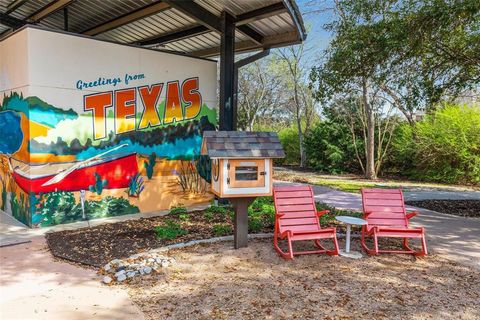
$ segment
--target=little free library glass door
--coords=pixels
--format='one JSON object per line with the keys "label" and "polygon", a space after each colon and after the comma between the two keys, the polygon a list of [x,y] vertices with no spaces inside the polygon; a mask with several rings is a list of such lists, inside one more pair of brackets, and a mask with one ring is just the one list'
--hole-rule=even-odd
{"label": "little free library glass door", "polygon": [[246,160],[228,160],[228,179],[230,188],[252,188],[265,187],[265,178],[266,174],[265,167],[265,159],[250,159]]}

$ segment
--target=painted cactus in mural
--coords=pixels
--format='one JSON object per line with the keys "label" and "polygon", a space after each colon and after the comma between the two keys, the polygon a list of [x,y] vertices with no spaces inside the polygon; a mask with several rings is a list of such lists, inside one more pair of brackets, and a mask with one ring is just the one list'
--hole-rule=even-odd
{"label": "painted cactus in mural", "polygon": [[[198,188],[186,188],[185,192],[205,190],[205,178],[210,177],[208,159],[198,159],[203,130],[216,130],[217,121],[216,100],[216,65],[214,61],[202,60],[147,50],[121,46],[42,30],[27,28],[0,42],[0,48],[6,46],[10,55],[1,61],[16,61],[2,69],[1,79],[7,79],[7,87],[0,88],[0,136],[9,138],[0,140],[0,209],[7,211],[20,221],[32,226],[43,226],[117,215],[166,209],[180,202],[205,201],[209,195],[196,195],[186,197],[173,172],[181,172],[185,163],[194,160],[191,170]],[[24,42],[26,49],[35,53],[26,64],[27,52],[15,50],[15,40]],[[31,66],[21,78],[13,65],[26,65]],[[81,54],[81,48],[89,48],[89,59]],[[104,61],[105,55],[113,58]],[[66,39],[70,46],[64,46]]]}

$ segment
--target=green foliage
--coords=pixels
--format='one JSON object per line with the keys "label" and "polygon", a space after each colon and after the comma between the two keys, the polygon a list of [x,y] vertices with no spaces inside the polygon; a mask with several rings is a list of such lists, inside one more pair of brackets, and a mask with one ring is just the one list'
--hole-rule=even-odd
{"label": "green foliage", "polygon": [[144,167],[145,167],[148,179],[151,180],[153,176],[154,168],[156,164],[156,159],[157,157],[155,152],[154,152],[149,156],[149,160],[146,160],[144,163]]}
{"label": "green foliage", "polygon": [[248,227],[250,232],[258,232],[265,228],[270,228],[274,226],[275,220],[275,211],[272,197],[259,197],[249,206],[248,211]]}
{"label": "green foliage", "polygon": [[99,195],[101,195],[105,186],[109,183],[108,182],[107,180],[102,180],[100,176],[97,172],[94,173],[95,179],[95,184],[89,186],[89,190],[92,192],[96,192]]}
{"label": "green foliage", "polygon": [[182,213],[178,215],[179,219],[182,221],[188,221],[190,217],[191,216],[187,213]]}
{"label": "green foliage", "polygon": [[205,155],[200,155],[196,160],[196,168],[198,173],[203,179],[209,183],[211,183],[211,161],[209,157]]}
{"label": "green foliage", "polygon": [[165,240],[173,239],[179,236],[181,236],[187,234],[187,231],[182,228],[180,224],[171,219],[166,219],[162,224],[156,227],[155,228],[155,232],[158,239]]}
{"label": "green foliage", "polygon": [[[83,213],[80,203],[76,203],[74,195],[70,192],[59,191],[40,195],[43,204],[38,211],[35,211],[35,215],[40,215],[40,217],[34,219],[36,224],[40,223],[43,226],[47,226],[73,222],[82,220]],[[128,200],[122,197],[118,198],[108,196],[98,201],[85,201],[85,214],[89,219],[93,219],[138,213],[139,208],[130,204]]]}
{"label": "green foliage", "polygon": [[[310,133],[305,136],[305,144],[309,168],[310,167],[316,170],[337,174],[344,172],[361,172],[359,166],[352,143],[352,137],[346,125],[339,121],[327,121],[317,123],[312,129]],[[357,141],[359,148],[363,148],[363,141]]]}
{"label": "green foliage", "polygon": [[188,212],[186,208],[183,204],[179,204],[175,206],[172,206],[169,212],[171,215],[175,215],[186,214]]}
{"label": "green foliage", "polygon": [[20,197],[19,198],[14,190],[10,195],[10,207],[14,218],[26,225],[31,225],[30,216],[29,202],[28,200],[23,193],[20,193]]}
{"label": "green foliage", "polygon": [[291,126],[281,130],[278,133],[279,139],[282,145],[286,155],[286,157],[282,159],[276,160],[277,163],[288,165],[300,165],[300,150],[298,130],[295,126]]}
{"label": "green foliage", "polygon": [[399,169],[403,169],[411,177],[424,180],[451,183],[480,183],[480,106],[470,106],[446,105],[433,114],[427,116],[421,121],[417,123],[414,130],[404,125],[398,130],[393,147],[395,156],[394,163]]}
{"label": "green foliage", "polygon": [[203,213],[204,217],[207,221],[211,221],[218,217],[219,218],[225,218],[228,212],[232,212],[227,207],[211,205],[211,206],[205,209]]}
{"label": "green foliage", "polygon": [[223,236],[231,234],[233,230],[232,231],[232,226],[228,224],[216,224],[214,225],[213,226],[213,231],[216,237],[217,236]]}
{"label": "green foliage", "polygon": [[132,177],[127,188],[127,193],[129,197],[139,197],[141,193],[144,189],[144,184],[143,177],[139,174],[141,173],[137,173],[134,177]]}

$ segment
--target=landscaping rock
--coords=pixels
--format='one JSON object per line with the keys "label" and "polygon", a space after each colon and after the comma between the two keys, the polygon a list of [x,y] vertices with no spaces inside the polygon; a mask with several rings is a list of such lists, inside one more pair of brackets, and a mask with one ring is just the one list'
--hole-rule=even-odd
{"label": "landscaping rock", "polygon": [[111,283],[113,279],[111,277],[107,276],[103,277],[103,283],[107,284]]}
{"label": "landscaping rock", "polygon": [[147,253],[136,254],[124,259],[115,259],[106,264],[99,272],[100,274],[104,275],[103,282],[107,284],[116,282],[119,283],[136,277],[150,274],[154,271],[158,273],[160,269],[169,267],[175,262],[174,258],[162,256],[155,252]]}
{"label": "landscaping rock", "polygon": [[127,277],[126,276],[123,272],[122,274],[121,274],[117,277],[117,281],[120,282],[124,282],[122,281],[126,280]]}

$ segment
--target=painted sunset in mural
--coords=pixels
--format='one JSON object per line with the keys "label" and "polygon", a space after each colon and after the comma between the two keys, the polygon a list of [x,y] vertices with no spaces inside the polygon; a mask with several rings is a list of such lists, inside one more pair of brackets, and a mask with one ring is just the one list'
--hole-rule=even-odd
{"label": "painted sunset in mural", "polygon": [[[9,76],[8,69],[2,68],[2,79],[8,79],[0,97],[0,135],[5,138],[0,143],[0,209],[9,213],[18,220],[33,227],[45,226],[110,216],[167,209],[174,205],[207,201],[211,196],[202,190],[186,190],[178,180],[194,175],[209,179],[209,162],[199,156],[202,133],[206,130],[215,130],[217,123],[216,88],[209,83],[215,77],[216,67],[214,62],[188,58],[190,64],[200,64],[210,77],[194,72],[172,70],[173,64],[161,65],[161,58],[167,57],[180,66],[186,58],[164,53],[154,52],[149,54],[157,69],[139,72],[117,72],[97,61],[89,62],[97,65],[95,72],[115,74],[107,77],[98,77],[79,65],[76,77],[58,70],[53,71],[73,80],[62,79],[60,88],[55,83],[38,85],[33,83],[18,90]],[[80,38],[80,43],[87,40],[111,50],[120,50],[121,46]],[[35,35],[56,44],[51,38],[51,32],[29,30]],[[135,54],[142,54],[147,50],[128,47],[124,49]],[[10,37],[0,43],[5,48],[14,47]],[[131,69],[124,60],[117,63]],[[41,71],[39,68],[26,71],[32,73]]]}

